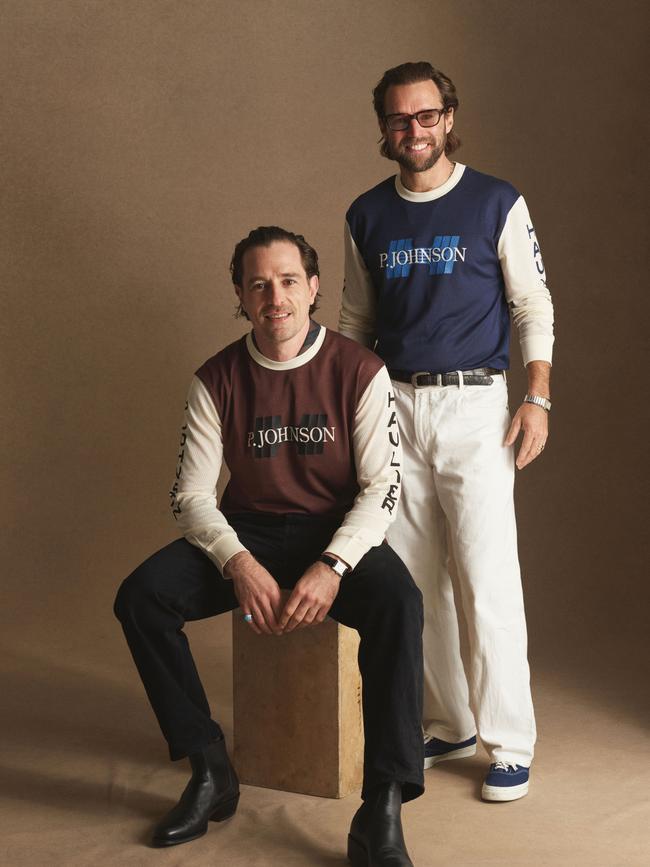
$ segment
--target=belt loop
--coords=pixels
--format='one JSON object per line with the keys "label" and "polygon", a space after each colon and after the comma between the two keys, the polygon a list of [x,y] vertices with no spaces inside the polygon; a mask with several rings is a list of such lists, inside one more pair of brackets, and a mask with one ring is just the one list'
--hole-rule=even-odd
{"label": "belt loop", "polygon": [[457,372],[458,376],[458,387],[461,391],[464,387],[464,380],[463,371],[458,370]]}
{"label": "belt loop", "polygon": [[439,387],[443,386],[442,385],[442,374],[438,373],[437,375],[436,373],[436,385]]}

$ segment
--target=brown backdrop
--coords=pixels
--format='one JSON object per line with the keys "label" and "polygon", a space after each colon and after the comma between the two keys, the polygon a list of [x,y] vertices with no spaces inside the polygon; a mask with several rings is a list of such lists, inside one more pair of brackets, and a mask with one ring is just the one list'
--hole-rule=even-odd
{"label": "brown backdrop", "polygon": [[[643,237],[647,153],[644,58],[646,4],[594,2],[391,2],[270,2],[7,0],[2,3],[5,201],[3,314],[4,400],[4,661],[14,702],[12,761],[50,726],[41,691],[49,684],[53,705],[103,682],[125,738],[141,693],[110,606],[118,583],[141,559],[176,535],[167,502],[185,393],[195,367],[245,328],[236,319],[227,266],[234,243],[255,225],[277,223],[305,234],[322,256],[322,322],[336,324],[342,278],[342,220],[350,200],[394,170],[379,154],[369,91],[385,68],[408,59],[430,59],[454,78],[461,98],[456,127],[464,143],[458,159],[514,183],[527,197],[542,246],[557,317],[551,440],[542,460],[518,476],[519,527],[534,671],[556,673],[575,701],[610,705],[628,719],[641,714],[647,585],[644,470],[648,437],[644,343],[648,305]],[[227,644],[227,622],[195,630],[198,655]],[[515,401],[526,388],[516,340],[511,385]],[[158,737],[145,707],[137,723],[150,738]],[[115,726],[106,719],[101,730],[109,743]],[[65,737],[74,737],[74,724],[62,723]],[[18,700],[28,680],[34,691]]]}

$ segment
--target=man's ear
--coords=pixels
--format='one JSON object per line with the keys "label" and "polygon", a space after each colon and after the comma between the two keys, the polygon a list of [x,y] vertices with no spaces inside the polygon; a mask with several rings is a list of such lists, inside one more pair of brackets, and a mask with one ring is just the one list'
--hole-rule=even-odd
{"label": "man's ear", "polygon": [[445,114],[445,127],[447,135],[453,127],[454,123],[454,109],[450,108]]}
{"label": "man's ear", "polygon": [[243,292],[240,286],[235,285],[234,289],[239,303],[238,311],[236,315],[240,316],[244,316],[248,319],[243,303]]}
{"label": "man's ear", "polygon": [[313,275],[313,276],[309,278],[310,296],[310,303],[313,303],[319,290],[319,279],[317,275]]}

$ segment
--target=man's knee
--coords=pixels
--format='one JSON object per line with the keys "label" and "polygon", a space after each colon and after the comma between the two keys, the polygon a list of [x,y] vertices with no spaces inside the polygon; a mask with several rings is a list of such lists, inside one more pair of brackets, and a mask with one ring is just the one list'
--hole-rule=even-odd
{"label": "man's knee", "polygon": [[134,617],[145,611],[151,605],[156,593],[156,574],[147,561],[139,566],[123,581],[118,590],[113,607],[114,614],[121,622]]}
{"label": "man's knee", "polygon": [[401,573],[390,590],[391,598],[387,600],[387,604],[395,605],[403,614],[414,622],[423,622],[423,597],[421,592],[413,580],[409,572],[404,567],[404,573]]}
{"label": "man's knee", "polygon": [[401,612],[404,616],[422,621],[423,617],[423,599],[422,594],[404,563],[386,543],[377,549],[374,557],[376,564],[373,579],[373,594],[378,605],[396,613]]}

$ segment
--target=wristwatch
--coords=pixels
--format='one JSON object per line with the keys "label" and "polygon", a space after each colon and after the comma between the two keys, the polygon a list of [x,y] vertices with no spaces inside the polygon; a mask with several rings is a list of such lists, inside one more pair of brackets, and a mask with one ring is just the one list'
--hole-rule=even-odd
{"label": "wristwatch", "polygon": [[548,412],[550,412],[551,408],[551,401],[546,398],[536,395],[526,394],[523,400],[524,403],[530,403],[539,406]]}
{"label": "wristwatch", "polygon": [[337,558],[334,557],[327,554],[323,554],[317,559],[330,567],[341,579],[346,573],[350,571],[350,567],[345,563]]}

